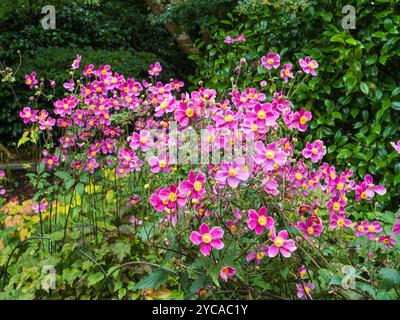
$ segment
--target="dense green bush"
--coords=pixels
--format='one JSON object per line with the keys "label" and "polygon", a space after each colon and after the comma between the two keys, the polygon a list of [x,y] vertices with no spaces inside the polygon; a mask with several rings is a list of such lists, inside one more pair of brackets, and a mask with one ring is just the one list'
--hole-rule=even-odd
{"label": "dense green bush", "polygon": [[[190,79],[195,83],[201,80],[208,86],[220,89],[225,89],[231,86],[230,76],[233,69],[239,66],[239,58],[247,59],[247,64],[241,66],[240,87],[247,87],[250,81],[260,81],[265,79],[261,76],[253,77],[261,66],[255,67],[256,60],[270,51],[278,52],[276,48],[285,48],[279,52],[286,63],[285,57],[294,55],[298,58],[309,55],[320,63],[320,76],[300,86],[299,93],[296,98],[298,103],[313,111],[315,116],[308,139],[323,139],[329,142],[328,159],[356,170],[359,175],[364,176],[367,171],[379,177],[380,181],[388,187],[387,197],[394,209],[399,201],[400,177],[400,165],[398,155],[388,142],[399,139],[400,109],[400,95],[398,70],[400,63],[399,31],[400,23],[400,14],[397,2],[393,0],[369,1],[291,1],[259,1],[247,0],[239,3],[235,10],[222,20],[211,20],[205,36],[198,39],[196,44],[201,54],[191,56],[198,65],[196,75]],[[356,29],[344,30],[341,26],[343,5],[353,4],[356,10]],[[243,34],[247,37],[245,42],[229,44],[224,43],[225,36]]]}

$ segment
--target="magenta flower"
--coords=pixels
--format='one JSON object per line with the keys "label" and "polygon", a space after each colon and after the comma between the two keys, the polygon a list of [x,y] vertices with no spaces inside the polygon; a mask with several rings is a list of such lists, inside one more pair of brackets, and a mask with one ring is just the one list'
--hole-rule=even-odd
{"label": "magenta flower", "polygon": [[290,78],[293,78],[293,73],[291,69],[293,68],[292,64],[286,64],[284,65],[283,65],[280,72],[280,76],[286,81]]}
{"label": "magenta flower", "polygon": [[378,221],[375,221],[371,223],[368,223],[367,227],[367,231],[366,233],[368,237],[370,240],[374,240],[376,235],[376,233],[378,233],[382,232],[383,229]]}
{"label": "magenta flower", "polygon": [[256,251],[252,252],[251,252],[246,256],[246,260],[249,261],[255,260],[256,265],[257,264],[260,264],[262,259],[266,256],[268,255],[268,249],[269,249],[268,245],[264,244],[262,245],[257,245]]}
{"label": "magenta flower", "polygon": [[311,75],[315,76],[317,75],[315,69],[319,68],[318,67],[318,65],[317,61],[313,60],[308,56],[304,59],[305,60],[301,59],[299,60],[299,64],[303,71],[307,74],[311,74]]}
{"label": "magenta flower", "polygon": [[137,206],[137,205],[141,200],[142,199],[138,196],[136,195],[132,197],[126,202],[127,207],[128,206],[132,206],[133,207]]}
{"label": "magenta flower", "polygon": [[267,210],[264,206],[260,208],[258,213],[253,209],[249,209],[248,216],[249,218],[247,222],[248,227],[250,230],[254,230],[256,234],[261,234],[264,228],[268,230],[269,230],[269,228],[273,226],[275,222],[273,218],[269,216],[267,216]]}
{"label": "magenta flower", "polygon": [[279,151],[275,143],[271,143],[266,148],[261,141],[257,141],[254,146],[256,154],[255,159],[256,164],[263,164],[266,170],[274,170],[275,164],[279,167],[285,164],[287,156],[285,152]]}
{"label": "magenta flower", "polygon": [[287,240],[288,232],[285,230],[280,231],[278,235],[275,234],[275,231],[273,227],[271,229],[271,235],[270,239],[273,243],[269,248],[268,253],[269,257],[274,257],[281,253],[283,257],[287,258],[291,256],[291,252],[295,251],[298,248],[296,248],[294,240]]}
{"label": "magenta flower", "polygon": [[304,279],[307,273],[307,270],[305,266],[303,264],[297,271],[300,278],[300,279]]}
{"label": "magenta flower", "polygon": [[200,245],[200,251],[204,256],[208,256],[210,253],[212,248],[217,249],[215,250],[220,250],[224,247],[224,243],[221,239],[223,238],[224,232],[221,227],[214,227],[210,230],[209,226],[203,222],[200,227],[200,232],[193,231],[190,236],[190,240],[196,245]]}
{"label": "magenta flower", "polygon": [[333,197],[331,201],[328,201],[326,205],[329,210],[330,213],[333,214],[344,214],[345,212],[345,208],[347,204],[345,200],[339,199],[335,196],[336,197]]}
{"label": "magenta flower", "polygon": [[312,162],[316,163],[317,162],[322,159],[326,152],[326,148],[323,144],[323,141],[319,140],[315,140],[312,145],[309,141],[306,144],[306,148],[302,151],[302,155],[307,159],[307,158],[311,158]]}
{"label": "magenta flower", "polygon": [[343,214],[335,215],[337,214],[331,214],[330,217],[330,227],[335,228],[346,228],[350,227],[352,223],[351,220],[345,218],[345,215]]}
{"label": "magenta flower", "polygon": [[397,219],[397,224],[396,222],[393,226],[393,234],[396,235],[400,234],[400,216],[398,216]]}
{"label": "magenta flower", "polygon": [[205,189],[204,185],[206,180],[205,174],[203,172],[199,172],[197,176],[195,176],[195,172],[191,169],[188,176],[188,180],[182,181],[179,186],[180,191],[188,196],[190,196],[195,199],[197,199],[203,197],[205,193]]}
{"label": "magenta flower", "polygon": [[45,163],[50,170],[55,167],[59,166],[59,161],[57,156],[55,155],[49,155],[49,156],[42,159],[42,163]]}
{"label": "magenta flower", "polygon": [[232,277],[233,276],[236,274],[236,269],[234,267],[230,266],[225,266],[220,269],[220,273],[219,273],[221,278],[226,282],[228,281],[228,277]]}
{"label": "magenta flower", "polygon": [[180,192],[180,190],[173,184],[171,184],[168,189],[164,188],[161,188],[158,194],[159,197],[168,209],[175,209],[178,207],[176,206],[182,207],[185,205],[186,201],[186,196]]}
{"label": "magenta flower", "polygon": [[21,111],[19,115],[24,120],[22,121],[26,124],[30,122],[36,122],[36,111],[28,107],[24,107],[22,111]]}
{"label": "magenta flower", "polygon": [[142,130],[141,129],[140,134],[134,132],[131,137],[128,137],[128,142],[130,142],[130,147],[135,150],[136,150],[140,147],[143,152],[146,152],[149,148],[153,146],[153,141],[150,132],[146,130]]}
{"label": "magenta flower", "polygon": [[389,235],[379,235],[378,239],[378,243],[382,243],[383,244],[385,248],[389,248],[394,247],[396,243],[396,239],[395,239]]}
{"label": "magenta flower", "polygon": [[359,221],[359,223],[358,221],[354,227],[355,235],[355,236],[359,237],[360,236],[365,235],[368,231],[369,222],[367,221]]}
{"label": "magenta flower", "polygon": [[224,43],[228,44],[232,44],[235,40],[232,36],[226,36],[224,40]]}
{"label": "magenta flower", "polygon": [[0,170],[0,178],[6,177],[5,176],[5,172],[2,170]]}
{"label": "magenta flower", "polygon": [[89,159],[91,160],[87,161],[84,167],[84,171],[88,171],[91,174],[93,174],[98,167],[99,165],[96,160],[97,159]]}
{"label": "magenta flower", "polygon": [[229,187],[235,188],[242,182],[246,181],[250,175],[248,167],[246,166],[243,158],[239,158],[234,160],[231,165],[227,162],[223,161],[220,167],[220,169],[216,174],[216,180],[222,184],[228,183]]}
{"label": "magenta flower", "polygon": [[311,237],[309,236],[317,237],[322,233],[323,227],[321,222],[319,218],[315,217],[311,217],[305,221],[299,221],[297,224],[297,228],[301,231],[302,231],[304,236],[307,238]]}
{"label": "magenta flower", "polygon": [[81,60],[81,56],[79,55],[77,55],[75,59],[73,61],[71,67],[72,70],[75,70],[79,68]]}
{"label": "magenta flower", "polygon": [[36,84],[38,84],[38,82],[36,78],[36,72],[34,71],[29,75],[25,75],[25,82],[27,86],[29,86],[30,89],[33,89]]}
{"label": "magenta flower", "polygon": [[273,52],[269,52],[267,56],[263,56],[261,59],[262,66],[267,69],[271,69],[272,67],[276,69],[279,67],[280,63],[280,55],[278,54],[274,54]]}
{"label": "magenta flower", "polygon": [[73,79],[70,79],[69,82],[64,83],[63,86],[65,89],[71,92],[73,92],[75,88],[75,83]]}
{"label": "magenta flower", "polygon": [[364,177],[364,181],[366,185],[366,189],[365,192],[368,198],[372,198],[374,195],[376,193],[380,195],[384,195],[386,192],[386,188],[382,186],[378,185],[376,185],[373,183],[373,179],[371,175],[369,174],[368,174]]}
{"label": "magenta flower", "polygon": [[193,120],[196,120],[199,116],[200,111],[198,107],[194,105],[190,104],[191,105],[187,105],[183,103],[179,103],[176,109],[175,108],[174,116],[177,121],[180,125],[184,127],[188,126],[189,122]]}
{"label": "magenta flower", "polygon": [[400,140],[398,140],[396,145],[394,142],[390,142],[391,146],[395,149],[396,152],[400,154]]}
{"label": "magenta flower", "polygon": [[56,121],[53,118],[49,117],[46,119],[40,119],[39,121],[39,125],[40,125],[39,129],[43,131],[46,130],[52,130],[54,126]]}
{"label": "magenta flower", "polygon": [[297,297],[300,299],[304,297],[306,299],[312,299],[311,295],[312,291],[315,287],[313,283],[309,283],[307,284],[303,282],[302,284],[296,284],[297,290]]}
{"label": "magenta flower", "polygon": [[95,69],[94,71],[94,66],[95,65],[91,64],[87,66],[86,65],[83,71],[83,75],[89,77],[91,77],[94,73]]}
{"label": "magenta flower", "polygon": [[161,171],[166,172],[172,171],[171,170],[170,166],[169,168],[170,161],[168,161],[167,156],[163,153],[156,157],[154,156],[150,157],[148,161],[151,167],[151,172],[153,173],[157,173]]}
{"label": "magenta flower", "polygon": [[306,131],[307,127],[307,122],[308,122],[312,119],[312,115],[311,112],[307,111],[303,108],[298,112],[296,112],[292,115],[291,120],[291,122],[289,126],[289,128],[293,128],[298,130],[302,132]]}
{"label": "magenta flower", "polygon": [[161,71],[162,71],[162,67],[160,63],[159,62],[155,62],[157,63],[150,65],[150,67],[149,72],[148,70],[149,75],[153,76],[157,76],[160,75]]}
{"label": "magenta flower", "polygon": [[246,39],[245,40],[245,35],[243,34],[241,34],[237,36],[235,40],[236,42],[240,43],[245,41]]}

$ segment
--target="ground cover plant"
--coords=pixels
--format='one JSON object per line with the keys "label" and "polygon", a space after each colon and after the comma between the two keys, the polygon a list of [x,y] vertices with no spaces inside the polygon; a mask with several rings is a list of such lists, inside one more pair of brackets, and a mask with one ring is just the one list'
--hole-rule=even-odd
{"label": "ground cover plant", "polygon": [[[231,85],[224,91],[202,87],[190,91],[176,78],[164,83],[159,80],[164,68],[159,62],[152,63],[144,80],[134,79],[113,71],[110,65],[81,64],[81,56],[77,55],[71,65],[70,79],[62,85],[65,90],[64,96],[53,96],[53,83],[43,80],[33,71],[25,76],[25,83],[33,93],[18,115],[27,127],[18,145],[30,144],[38,164],[28,176],[36,193],[31,202],[20,203],[17,199],[7,199],[6,189],[2,189],[0,264],[3,268],[0,298],[137,299],[210,299],[399,299],[399,247],[397,239],[400,223],[397,213],[382,211],[379,201],[391,188],[374,183],[374,177],[367,173],[360,177],[350,170],[340,171],[324,160],[328,147],[321,139],[305,140],[314,113],[297,102],[297,89],[318,77],[320,65],[313,57],[303,56],[299,60],[273,52],[258,56],[257,73],[262,81],[241,83],[249,63],[244,59],[239,59],[237,72],[229,79]],[[50,111],[42,107],[43,100],[50,100],[54,106]],[[240,35],[234,41],[245,41]],[[2,184],[6,174],[1,172]]]}

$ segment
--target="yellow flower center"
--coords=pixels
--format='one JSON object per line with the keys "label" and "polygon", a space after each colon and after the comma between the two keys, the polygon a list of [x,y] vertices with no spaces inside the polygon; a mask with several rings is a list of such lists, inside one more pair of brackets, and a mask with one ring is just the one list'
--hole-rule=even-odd
{"label": "yellow flower center", "polygon": [[369,232],[374,232],[375,231],[375,227],[373,225],[369,225],[368,228]]}
{"label": "yellow flower center", "polygon": [[284,72],[285,75],[288,76],[290,75],[290,70],[286,69]]}
{"label": "yellow flower center", "polygon": [[364,226],[361,225],[357,227],[357,230],[361,232],[364,231]]}
{"label": "yellow flower center", "polygon": [[224,121],[227,122],[231,122],[233,119],[233,117],[230,113],[229,115],[227,115],[224,117]]}
{"label": "yellow flower center", "polygon": [[195,181],[194,185],[194,189],[195,191],[199,191],[201,190],[203,186],[201,182],[199,181]]}
{"label": "yellow flower center", "polygon": [[364,192],[362,192],[360,196],[362,200],[363,199],[366,199],[367,197],[366,193]]}
{"label": "yellow flower center", "polygon": [[315,66],[313,62],[309,62],[309,66],[312,70],[313,68],[314,70]]}
{"label": "yellow flower center", "polygon": [[344,184],[340,182],[337,184],[337,190],[343,190],[344,188]]}
{"label": "yellow flower center", "polygon": [[260,216],[259,215],[258,220],[259,225],[264,226],[265,226],[267,222],[267,218],[264,216]]}
{"label": "yellow flower center", "polygon": [[186,116],[190,118],[194,116],[194,110],[191,108],[187,108],[185,112]]}
{"label": "yellow flower center", "polygon": [[167,164],[165,160],[160,160],[159,163],[160,168],[164,168],[168,165]]}
{"label": "yellow flower center", "polygon": [[302,175],[302,174],[298,172],[295,174],[295,177],[297,180],[301,180],[303,176]]}
{"label": "yellow flower center", "polygon": [[147,142],[147,138],[143,137],[140,137],[140,141],[143,145],[144,144]]}
{"label": "yellow flower center", "polygon": [[49,165],[53,165],[54,163],[55,162],[51,159],[49,159],[48,162]]}
{"label": "yellow flower center", "polygon": [[315,155],[318,154],[318,149],[314,148],[312,148],[311,152],[313,152],[311,153]]}
{"label": "yellow flower center", "polygon": [[314,228],[312,227],[308,227],[307,229],[307,233],[310,235],[314,234]]}
{"label": "yellow flower center", "polygon": [[284,242],[285,242],[283,238],[278,236],[277,236],[274,241],[274,245],[279,248],[284,246]]}
{"label": "yellow flower center", "polygon": [[299,121],[301,125],[302,123],[302,125],[306,124],[307,120],[306,116],[302,115],[304,116],[301,116]]}
{"label": "yellow flower center", "polygon": [[230,228],[230,231],[233,233],[237,231],[237,229],[236,225],[232,225]]}
{"label": "yellow flower center", "polygon": [[237,174],[236,170],[234,168],[230,168],[228,173],[230,177],[235,177]]}
{"label": "yellow flower center", "polygon": [[266,117],[266,112],[263,110],[259,110],[257,113],[257,117],[261,120],[265,119]]}
{"label": "yellow flower center", "polygon": [[390,240],[387,238],[386,237],[383,241],[384,245],[385,243],[386,245],[390,243]]}
{"label": "yellow flower center", "polygon": [[343,219],[339,219],[337,221],[337,225],[340,227],[342,227],[346,224],[345,223]]}
{"label": "yellow flower center", "polygon": [[176,193],[172,192],[170,193],[169,194],[168,198],[171,202],[175,202],[177,201],[177,197]]}
{"label": "yellow flower center", "polygon": [[256,256],[258,260],[261,260],[264,256],[265,255],[264,252],[260,251],[262,252],[258,252]]}
{"label": "yellow flower center", "polygon": [[212,235],[210,233],[206,233],[202,235],[202,242],[206,243],[207,244],[211,242],[212,240]]}
{"label": "yellow flower center", "polygon": [[265,154],[266,157],[268,157],[266,158],[270,160],[274,158],[275,156],[275,152],[272,150],[267,150]]}
{"label": "yellow flower center", "polygon": [[29,112],[28,111],[25,115],[26,118],[31,118],[32,114]]}
{"label": "yellow flower center", "polygon": [[334,202],[332,207],[334,211],[339,211],[341,206],[340,205],[338,202]]}
{"label": "yellow flower center", "polygon": [[252,131],[256,132],[257,131],[258,131],[259,126],[256,124],[252,124],[251,127]]}
{"label": "yellow flower center", "polygon": [[267,61],[267,62],[269,65],[273,65],[274,63],[274,59],[273,58],[269,58]]}

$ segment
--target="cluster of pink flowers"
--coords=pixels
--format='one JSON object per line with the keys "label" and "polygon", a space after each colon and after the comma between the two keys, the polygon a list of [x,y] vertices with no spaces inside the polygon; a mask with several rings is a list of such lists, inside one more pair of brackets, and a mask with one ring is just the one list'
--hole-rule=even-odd
{"label": "cluster of pink flowers", "polygon": [[[303,150],[296,150],[297,142],[293,137],[306,130],[312,118],[311,112],[292,104],[283,92],[276,92],[269,100],[263,88],[234,89],[220,100],[216,91],[202,87],[193,92],[181,92],[183,83],[174,79],[165,84],[155,79],[162,71],[161,63],[155,62],[148,71],[152,81],[138,81],[113,72],[108,65],[97,68],[93,65],[84,66],[82,82],[76,82],[72,79],[63,85],[69,93],[62,99],[55,101],[52,116],[46,110],[36,110],[26,107],[19,113],[24,123],[39,126],[41,131],[50,131],[55,126],[61,128],[60,144],[53,154],[45,153],[42,160],[50,170],[65,164],[78,171],[93,174],[105,168],[112,168],[121,179],[144,169],[149,175],[163,178],[155,182],[148,201],[164,222],[175,224],[183,220],[186,228],[191,227],[189,241],[200,248],[200,253],[205,256],[224,248],[224,237],[250,235],[258,240],[247,249],[246,260],[261,264],[264,258],[282,257],[287,258],[297,254],[298,243],[305,242],[316,246],[316,240],[328,229],[354,233],[389,247],[394,245],[395,239],[384,233],[379,221],[352,221],[349,198],[354,196],[356,203],[372,200],[377,195],[384,195],[387,189],[375,184],[368,173],[361,183],[355,182],[352,171],[337,172],[335,167],[322,162],[327,150],[322,140],[306,142]],[[233,146],[244,152],[240,156],[191,167],[176,179],[164,180],[165,176],[172,177],[177,164],[178,153],[183,153],[185,142],[183,137],[190,130],[207,129],[198,143],[202,151],[208,155],[224,151]],[[247,188],[261,194],[262,204],[244,211],[229,203]],[[271,52],[261,59],[262,66],[271,71],[280,67],[281,55]],[[281,213],[285,209],[269,201],[278,198],[294,207],[290,214],[290,225],[283,224]],[[318,63],[307,56],[298,63],[304,72],[315,76]],[[315,285],[302,283],[297,286],[299,298],[310,298]],[[285,81],[295,76],[292,64],[284,64],[279,72]],[[225,282],[237,272],[233,266],[223,266],[219,275]],[[118,116],[122,111],[134,120],[131,127],[118,125]],[[124,200],[127,206],[135,208],[145,195],[140,194]],[[177,124],[177,137],[167,134],[174,120]],[[71,66],[73,70],[79,69],[80,59],[78,55]],[[393,235],[400,233],[400,222],[393,226]],[[252,141],[253,154],[250,147],[241,145],[241,141]],[[171,146],[179,150],[176,155],[168,152]],[[221,207],[216,210],[215,203],[221,203]],[[132,224],[139,225],[136,216]],[[322,210],[328,214],[319,215]]]}
{"label": "cluster of pink flowers", "polygon": [[233,36],[229,36],[229,35],[225,37],[224,42],[227,44],[231,44],[235,42],[240,43],[245,41],[246,39],[243,33],[239,35]]}

